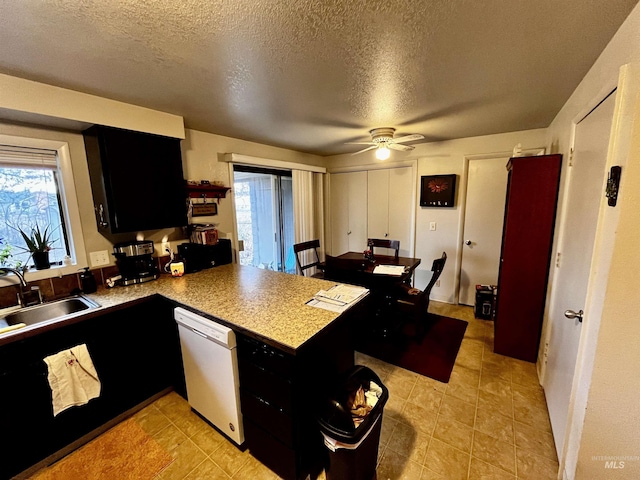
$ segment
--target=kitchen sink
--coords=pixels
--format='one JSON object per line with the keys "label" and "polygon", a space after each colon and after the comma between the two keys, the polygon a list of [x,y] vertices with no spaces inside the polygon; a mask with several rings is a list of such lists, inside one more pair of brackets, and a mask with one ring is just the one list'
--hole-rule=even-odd
{"label": "kitchen sink", "polygon": [[73,296],[67,298],[20,309],[8,314],[0,320],[0,329],[3,327],[9,327],[22,324],[29,326],[46,321],[67,317],[79,312],[96,308],[101,306],[86,297],[80,296]]}

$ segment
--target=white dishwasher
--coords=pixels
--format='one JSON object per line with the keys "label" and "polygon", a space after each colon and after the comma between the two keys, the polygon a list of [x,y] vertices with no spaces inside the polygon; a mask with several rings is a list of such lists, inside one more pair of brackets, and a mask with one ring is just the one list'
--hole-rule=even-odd
{"label": "white dishwasher", "polygon": [[179,307],[174,310],[174,317],[178,325],[186,382],[188,401],[192,408],[213,424],[222,432],[239,445],[244,442],[244,437],[239,394],[238,369],[235,332],[231,329]]}

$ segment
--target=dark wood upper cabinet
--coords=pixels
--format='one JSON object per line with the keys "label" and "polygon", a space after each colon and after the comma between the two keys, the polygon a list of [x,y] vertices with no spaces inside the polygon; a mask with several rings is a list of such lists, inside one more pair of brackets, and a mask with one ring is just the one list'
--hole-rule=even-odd
{"label": "dark wood upper cabinet", "polygon": [[498,293],[496,309],[494,348],[496,353],[532,362],[536,362],[540,339],[552,249],[562,156],[558,155],[511,158],[507,167],[509,172],[498,285]]}
{"label": "dark wood upper cabinet", "polygon": [[113,233],[121,233],[183,226],[187,224],[184,183],[180,145],[180,139],[102,126],[93,126],[83,132],[87,156],[97,222],[99,231]]}

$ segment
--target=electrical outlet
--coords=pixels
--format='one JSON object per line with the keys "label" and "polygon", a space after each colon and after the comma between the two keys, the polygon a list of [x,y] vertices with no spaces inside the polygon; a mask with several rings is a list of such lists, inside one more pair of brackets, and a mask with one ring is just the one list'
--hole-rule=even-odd
{"label": "electrical outlet", "polygon": [[430,231],[436,231],[436,226],[437,226],[436,222],[430,222],[429,227]]}
{"label": "electrical outlet", "polygon": [[156,253],[158,257],[167,256],[171,255],[170,254],[169,250],[171,249],[170,242],[166,241],[167,242],[162,242],[154,244],[155,250],[156,248]]}
{"label": "electrical outlet", "polygon": [[435,283],[436,288],[437,287],[440,287],[440,280],[437,280]]}
{"label": "electrical outlet", "polygon": [[102,251],[90,252],[90,257],[91,267],[95,267],[109,264],[109,253],[106,249]]}

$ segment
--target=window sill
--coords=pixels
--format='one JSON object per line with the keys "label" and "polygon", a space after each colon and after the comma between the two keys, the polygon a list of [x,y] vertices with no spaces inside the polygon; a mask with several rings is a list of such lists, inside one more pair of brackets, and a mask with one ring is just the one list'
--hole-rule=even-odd
{"label": "window sill", "polygon": [[[27,283],[52,278],[60,278],[66,275],[76,274],[83,270],[77,263],[70,265],[55,265],[48,269],[37,270],[35,269],[29,269],[24,275],[25,279]],[[16,275],[12,273],[9,273],[0,277],[3,280],[8,284],[12,284],[16,285],[20,282]]]}

